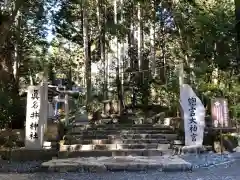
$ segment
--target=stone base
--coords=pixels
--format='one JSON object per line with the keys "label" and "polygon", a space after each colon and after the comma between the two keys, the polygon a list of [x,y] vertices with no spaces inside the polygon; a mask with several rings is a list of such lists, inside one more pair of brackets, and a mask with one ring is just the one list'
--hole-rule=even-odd
{"label": "stone base", "polygon": [[51,171],[58,172],[71,172],[75,171],[80,172],[95,172],[118,171],[146,171],[150,170],[171,171],[187,171],[192,169],[192,165],[184,160],[178,157],[169,157],[157,156],[153,157],[129,156],[127,157],[120,156],[116,157],[100,157],[96,158],[92,157],[86,158],[78,158],[62,159],[52,160],[41,164],[44,169],[48,168],[50,172]]}
{"label": "stone base", "polygon": [[204,147],[202,145],[200,146],[186,146],[182,147],[182,153],[185,153],[183,154],[188,153],[194,153],[199,154],[204,151]]}

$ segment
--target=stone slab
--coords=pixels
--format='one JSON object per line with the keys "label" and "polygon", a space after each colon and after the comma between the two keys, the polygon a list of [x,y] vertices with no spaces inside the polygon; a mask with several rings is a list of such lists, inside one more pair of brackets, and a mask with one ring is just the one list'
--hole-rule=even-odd
{"label": "stone slab", "polygon": [[169,144],[159,144],[155,143],[145,144],[121,144],[115,143],[117,144],[86,144],[80,144],[64,145],[60,145],[60,151],[70,151],[68,152],[75,151],[84,151],[101,150],[107,150],[111,151],[118,150],[131,150],[135,149],[149,150],[153,149],[160,150],[168,150],[169,148]]}
{"label": "stone slab", "polygon": [[104,130],[106,129],[98,130],[100,129],[92,130],[84,130],[73,128],[68,130],[68,134],[86,134],[90,135],[95,134],[108,134],[106,135],[111,134],[113,135],[118,134],[135,134],[133,133],[142,134],[160,134],[158,133],[167,134],[172,134],[175,133],[171,130],[156,130],[152,129],[146,130],[148,129],[136,130],[131,130],[133,129],[127,130]]}
{"label": "stone slab", "polygon": [[94,139],[90,140],[73,138],[71,139],[67,139],[67,137],[64,141],[64,145],[79,144],[91,144],[95,145],[102,144],[138,144],[136,143],[141,144],[168,144],[172,141],[165,139],[112,139],[114,140],[108,139]]}
{"label": "stone slab", "polygon": [[42,163],[42,167],[50,170],[48,171],[61,172],[70,172],[74,171],[81,172],[95,172],[118,171],[146,171],[150,170],[169,171],[184,171],[191,170],[191,164],[178,157],[160,156],[151,157],[133,156],[118,156],[114,157],[98,157],[80,158],[58,159],[50,160],[50,161]]}
{"label": "stone slab", "polygon": [[65,134],[64,139],[83,139],[87,140],[98,139],[120,139],[118,138],[125,139],[158,139],[175,140],[177,138],[177,134],[139,134],[135,133],[137,134],[111,134],[113,135],[107,134],[82,134],[66,135]]}

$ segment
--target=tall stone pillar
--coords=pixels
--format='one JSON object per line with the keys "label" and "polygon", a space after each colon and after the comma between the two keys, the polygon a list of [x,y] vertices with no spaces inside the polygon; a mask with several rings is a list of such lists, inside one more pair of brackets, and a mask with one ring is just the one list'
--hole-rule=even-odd
{"label": "tall stone pillar", "polygon": [[43,94],[43,87],[41,86],[29,86],[28,88],[27,101],[26,121],[25,132],[25,148],[28,149],[37,150],[42,149],[43,142],[44,126],[43,118],[44,116]]}

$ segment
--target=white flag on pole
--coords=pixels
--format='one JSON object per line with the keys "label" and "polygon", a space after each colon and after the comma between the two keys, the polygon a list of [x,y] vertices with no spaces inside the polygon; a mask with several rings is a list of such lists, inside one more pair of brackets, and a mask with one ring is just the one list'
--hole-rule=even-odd
{"label": "white flag on pole", "polygon": [[180,102],[183,113],[182,118],[183,116],[184,121],[185,141],[185,146],[202,146],[203,142],[204,131],[205,125],[205,110],[204,106],[201,101],[196,95],[194,91],[192,89],[188,84],[183,84],[180,89]]}

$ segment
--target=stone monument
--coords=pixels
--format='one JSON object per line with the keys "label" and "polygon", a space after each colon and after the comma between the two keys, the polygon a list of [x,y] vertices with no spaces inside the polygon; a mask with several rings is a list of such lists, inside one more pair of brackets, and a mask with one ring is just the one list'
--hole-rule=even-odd
{"label": "stone monument", "polygon": [[48,113],[45,111],[47,110],[45,101],[46,101],[46,97],[45,94],[46,88],[43,87],[45,86],[30,86],[28,87],[27,98],[26,121],[25,134],[25,147],[26,149],[30,149],[37,150],[42,149],[43,145],[43,141],[44,131],[46,127],[47,122],[46,118]]}
{"label": "stone monument", "polygon": [[201,149],[203,144],[204,131],[205,125],[205,110],[204,106],[191,87],[187,84],[183,84],[181,87],[180,92],[180,102],[183,113],[182,115],[184,120],[185,143],[185,147],[182,149]]}

